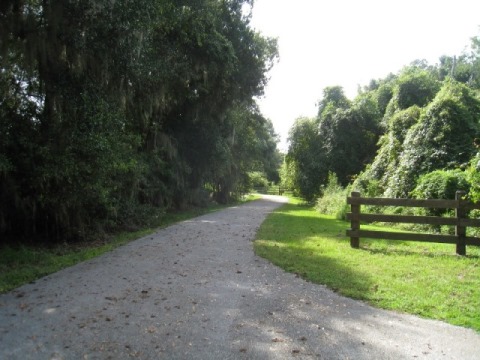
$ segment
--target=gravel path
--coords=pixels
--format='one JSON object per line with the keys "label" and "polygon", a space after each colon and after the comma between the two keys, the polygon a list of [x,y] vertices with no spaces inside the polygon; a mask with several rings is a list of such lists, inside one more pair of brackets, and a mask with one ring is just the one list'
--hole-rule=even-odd
{"label": "gravel path", "polygon": [[251,241],[265,216],[285,200],[279,196],[265,199],[200,217],[171,226],[99,257],[64,270],[0,296],[0,359],[309,359],[480,359],[480,333],[438,322],[376,309],[362,303],[339,296],[322,286],[314,285],[285,272],[253,254]]}

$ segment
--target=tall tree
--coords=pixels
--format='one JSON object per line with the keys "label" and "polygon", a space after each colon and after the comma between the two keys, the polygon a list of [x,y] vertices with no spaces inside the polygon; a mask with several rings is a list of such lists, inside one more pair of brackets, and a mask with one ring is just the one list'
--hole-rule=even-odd
{"label": "tall tree", "polygon": [[249,19],[242,14],[242,0],[207,0],[159,1],[153,0],[101,2],[95,1],[26,0],[18,1],[5,0],[0,6],[0,96],[0,123],[0,233],[65,238],[83,237],[88,230],[117,226],[145,212],[134,210],[139,208],[179,206],[189,202],[205,184],[214,166],[222,166],[230,160],[220,156],[213,162],[197,162],[188,156],[189,149],[199,149],[199,158],[205,159],[229,142],[225,122],[228,111],[239,103],[252,103],[252,97],[261,94],[267,80],[266,74],[276,58],[276,41],[262,37],[249,27]]}
{"label": "tall tree", "polygon": [[293,184],[301,196],[310,201],[320,194],[320,187],[324,180],[322,176],[327,168],[320,155],[322,151],[318,130],[318,126],[315,119],[305,118],[297,118],[289,132],[289,148],[286,157],[287,166],[295,170],[291,173],[294,175]]}
{"label": "tall tree", "polygon": [[394,196],[408,196],[415,186],[416,181],[420,175],[442,169],[454,169],[458,167],[465,166],[475,153],[474,140],[478,134],[480,129],[479,121],[480,117],[480,102],[468,87],[453,80],[447,80],[435,99],[428,105],[424,114],[417,123],[410,128],[406,135],[398,167],[392,178],[392,183],[389,187]]}
{"label": "tall tree", "polygon": [[331,107],[332,110],[326,115],[326,109],[319,118],[319,135],[322,146],[323,152],[319,154],[318,160],[326,164],[327,171],[322,174],[322,179],[327,180],[328,176],[328,172],[334,172],[337,176],[340,183],[344,186],[350,182],[353,176],[357,174],[372,160],[377,148],[377,142],[381,131],[379,123],[381,118],[376,102],[369,95],[361,95],[347,108],[340,107],[340,108]]}

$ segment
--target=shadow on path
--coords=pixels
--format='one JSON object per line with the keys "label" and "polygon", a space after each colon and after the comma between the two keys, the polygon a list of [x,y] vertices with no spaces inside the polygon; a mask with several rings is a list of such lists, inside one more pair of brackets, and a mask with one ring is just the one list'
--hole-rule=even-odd
{"label": "shadow on path", "polygon": [[436,322],[374,309],[362,303],[339,296],[323,287],[309,283],[270,264],[253,254],[252,241],[263,219],[281,203],[261,200],[203,216],[168,227],[97,258],[61,271],[0,296],[0,359],[297,359],[407,359],[416,358],[469,359],[479,358],[480,336],[472,331]]}

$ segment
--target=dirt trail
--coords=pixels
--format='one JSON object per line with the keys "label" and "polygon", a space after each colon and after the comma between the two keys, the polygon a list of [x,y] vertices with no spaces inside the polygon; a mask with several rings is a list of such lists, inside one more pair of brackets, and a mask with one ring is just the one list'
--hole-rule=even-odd
{"label": "dirt trail", "polygon": [[254,255],[251,242],[264,217],[285,200],[279,197],[268,198],[200,217],[171,226],[92,260],[74,266],[0,296],[0,359],[291,359],[480,359],[480,333],[438,322],[376,309],[359,302],[339,296],[322,286],[314,285],[285,272]]}

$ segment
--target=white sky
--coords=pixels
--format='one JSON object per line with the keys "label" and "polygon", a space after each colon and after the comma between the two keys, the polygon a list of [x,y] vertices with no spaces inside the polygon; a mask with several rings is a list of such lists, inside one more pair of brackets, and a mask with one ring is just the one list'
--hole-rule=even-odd
{"label": "white sky", "polygon": [[339,85],[343,87],[347,96],[353,99],[357,93],[358,86],[367,85],[371,79],[385,78],[390,72],[396,73],[404,66],[417,59],[425,59],[431,64],[436,64],[441,55],[459,55],[471,46],[470,38],[480,35],[480,0],[475,0],[308,0],[255,0],[251,25],[265,36],[278,38],[280,60],[270,73],[270,81],[263,98],[258,101],[264,116],[272,120],[276,131],[281,137],[280,148],[285,151],[288,132],[295,119],[300,116],[314,117],[317,112],[316,102],[321,99],[324,87]]}

